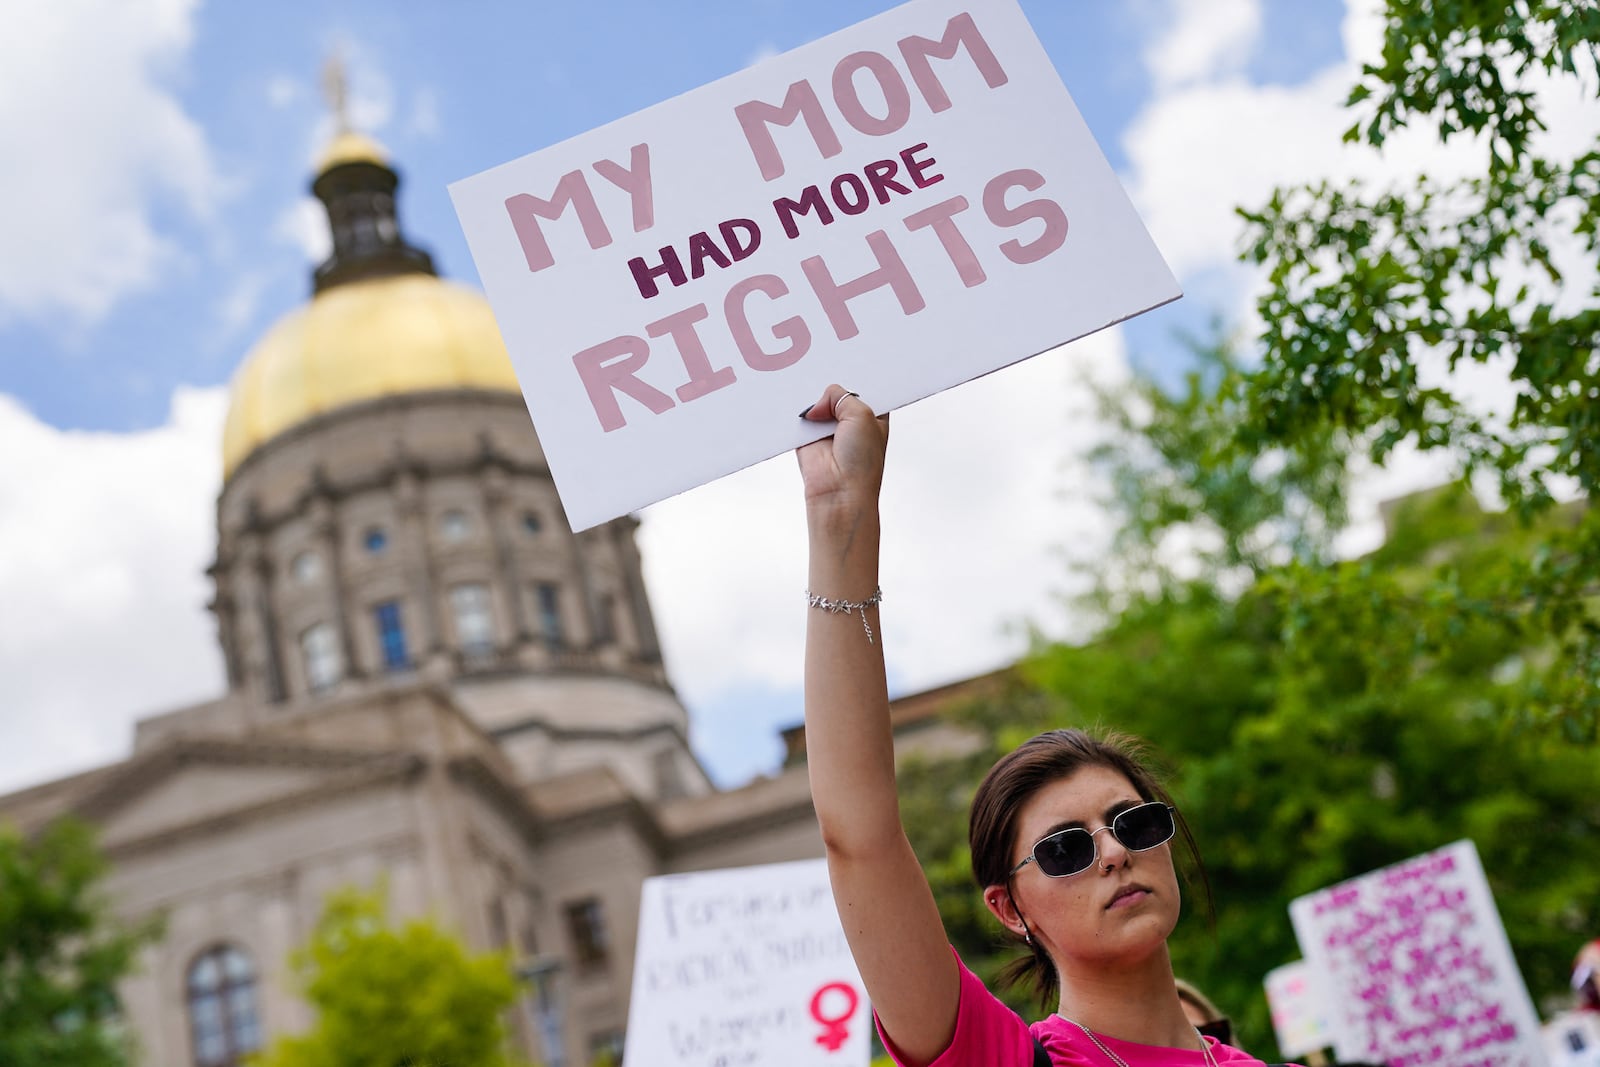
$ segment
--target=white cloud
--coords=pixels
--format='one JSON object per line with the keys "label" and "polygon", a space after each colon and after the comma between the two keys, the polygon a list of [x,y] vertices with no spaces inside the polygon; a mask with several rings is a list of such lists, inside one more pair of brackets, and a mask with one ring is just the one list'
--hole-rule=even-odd
{"label": "white cloud", "polygon": [[1263,21],[1261,0],[1172,0],[1164,21],[1165,32],[1154,38],[1145,52],[1145,61],[1158,90],[1237,71],[1247,62],[1259,38]]}
{"label": "white cloud", "polygon": [[267,102],[276,109],[284,109],[298,101],[301,97],[303,89],[299,79],[287,74],[278,74],[269,79],[266,88]]}
{"label": "white cloud", "polygon": [[413,97],[410,115],[407,125],[407,133],[413,136],[428,138],[436,137],[441,131],[440,107],[437,92],[431,87],[425,86],[418,89]]}
{"label": "white cloud", "polygon": [[5,697],[0,722],[0,792],[119,757],[129,749],[132,723],[138,714],[218,695],[224,686],[219,652],[205,604],[212,590],[204,572],[214,551],[214,502],[220,481],[220,444],[225,391],[178,388],[165,426],[128,434],[59,431],[40,422],[9,395],[0,398],[0,509],[0,671]]}
{"label": "white cloud", "polygon": [[[1443,146],[1426,123],[1391,136],[1381,153],[1342,143],[1342,134],[1356,116],[1342,104],[1357,78],[1361,61],[1375,58],[1382,42],[1382,20],[1371,1],[1351,0],[1342,27],[1345,55],[1295,86],[1260,86],[1225,68],[1177,84],[1157,81],[1158,93],[1127,128],[1123,140],[1130,162],[1129,191],[1171,266],[1181,275],[1234,264],[1242,230],[1235,206],[1259,207],[1276,187],[1326,179],[1360,178],[1383,184],[1407,183],[1420,173],[1443,180],[1481,170],[1484,146],[1460,136]],[[1571,76],[1531,78],[1550,129],[1540,142],[1552,152],[1569,155],[1592,141],[1600,113],[1592,92],[1586,97]],[[1201,10],[1199,0],[1182,0],[1181,16]],[[1157,76],[1154,49],[1145,59]]]}
{"label": "white cloud", "polygon": [[747,68],[774,57],[780,54],[780,50],[772,42],[768,41],[760,44],[747,58],[744,65]]}
{"label": "white cloud", "polygon": [[157,202],[173,205],[191,217],[205,219],[217,198],[220,184],[204,135],[165,82],[192,44],[194,0],[65,0],[8,8],[0,41],[0,234],[0,312],[34,318],[63,312],[89,322],[105,314],[119,299],[152,283],[177,250],[169,237],[159,232],[151,214]]}
{"label": "white cloud", "polygon": [[279,214],[274,227],[274,235],[281,241],[299,248],[309,263],[318,264],[327,259],[333,247],[325,207],[313,196],[304,196],[292,203]]}
{"label": "white cloud", "polygon": [[264,272],[248,272],[238,276],[217,305],[216,314],[219,342],[225,342],[234,338],[255,320],[270,279]]}
{"label": "white cloud", "polygon": [[[1200,58],[1216,51],[1202,39],[1193,43],[1193,62],[1174,62],[1167,43],[1145,53],[1158,92],[1125,131],[1129,190],[1159,246],[1179,276],[1220,269],[1230,280],[1235,303],[1221,311],[1252,335],[1257,331],[1254,300],[1264,280],[1257,271],[1236,261],[1243,226],[1233,208],[1262,206],[1275,188],[1319,180],[1362,179],[1381,186],[1410,185],[1420,173],[1440,181],[1482,171],[1484,145],[1460,136],[1441,146],[1432,127],[1424,123],[1390,137],[1381,153],[1342,143],[1342,133],[1356,118],[1342,103],[1357,78],[1361,61],[1375,58],[1382,43],[1382,12],[1372,0],[1350,0],[1342,27],[1344,56],[1292,87],[1254,85],[1226,65]],[[1352,528],[1339,542],[1342,549],[1355,552],[1373,547],[1381,535],[1376,502],[1447,478],[1452,470],[1445,456],[1400,450],[1383,471],[1362,471],[1353,487]],[[1589,73],[1587,96],[1571,76],[1530,78],[1549,128],[1539,146],[1560,159],[1591,145],[1600,118]],[[1506,413],[1513,397],[1505,364],[1465,365],[1450,373],[1442,361],[1424,356],[1422,370],[1428,384],[1446,384],[1481,414]],[[1569,238],[1555,242],[1554,255],[1569,277],[1593,276],[1595,262]],[[1186,22],[1204,21],[1200,3],[1181,0],[1173,39]],[[1157,63],[1202,76],[1171,77]],[[1236,11],[1230,21],[1236,38],[1245,22]],[[1581,300],[1586,289],[1577,287],[1566,300]],[[1220,26],[1213,30],[1213,42],[1228,36]],[[1563,299],[1559,288],[1548,298]]]}

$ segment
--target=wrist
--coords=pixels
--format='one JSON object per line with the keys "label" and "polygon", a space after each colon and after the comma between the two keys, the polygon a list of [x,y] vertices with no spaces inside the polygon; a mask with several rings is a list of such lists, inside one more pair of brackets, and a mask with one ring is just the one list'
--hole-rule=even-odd
{"label": "wrist", "polygon": [[813,537],[840,533],[853,534],[869,526],[875,533],[879,523],[878,503],[875,494],[858,496],[844,492],[835,492],[820,496],[806,498],[806,511],[808,527]]}

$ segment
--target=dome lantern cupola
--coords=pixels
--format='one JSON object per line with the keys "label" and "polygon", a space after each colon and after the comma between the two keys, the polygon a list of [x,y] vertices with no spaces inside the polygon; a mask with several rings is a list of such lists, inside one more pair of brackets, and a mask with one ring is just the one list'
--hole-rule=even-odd
{"label": "dome lantern cupola", "polygon": [[328,66],[325,81],[338,129],[321,161],[311,189],[327,210],[333,245],[330,257],[313,270],[313,291],[317,293],[353,280],[413,273],[436,274],[430,254],[408,242],[400,230],[394,196],[399,180],[380,145],[352,129],[348,118],[346,80],[341,66],[335,61]]}

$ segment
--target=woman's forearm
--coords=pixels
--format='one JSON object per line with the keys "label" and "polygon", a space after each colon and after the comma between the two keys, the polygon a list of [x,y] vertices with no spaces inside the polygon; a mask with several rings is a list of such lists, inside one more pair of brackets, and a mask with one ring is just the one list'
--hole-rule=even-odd
{"label": "woman's forearm", "polygon": [[[825,840],[833,848],[882,848],[885,835],[900,833],[883,651],[883,633],[875,604],[858,610],[828,611],[813,606],[808,613],[805,670],[806,742],[814,802]],[[831,600],[865,604],[879,588],[880,524],[875,500],[855,506],[813,501],[807,508],[810,536],[809,593]]]}

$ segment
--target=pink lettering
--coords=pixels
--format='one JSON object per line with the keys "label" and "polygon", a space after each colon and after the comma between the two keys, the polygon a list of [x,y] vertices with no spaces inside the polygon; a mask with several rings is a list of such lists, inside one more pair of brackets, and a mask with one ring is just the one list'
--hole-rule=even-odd
{"label": "pink lettering", "polygon": [[809,214],[814,211],[822,225],[829,225],[833,220],[832,210],[824,199],[818,186],[813,185],[805,188],[797,200],[781,197],[774,201],[773,205],[786,235],[792,239],[798,236],[799,226],[795,220],[797,215]]}
{"label": "pink lettering", "polygon": [[651,268],[643,257],[634,257],[628,261],[628,266],[634,278],[641,295],[647,299],[656,296],[659,291],[656,279],[663,276],[667,277],[675,287],[685,284],[688,278],[674,246],[668,245],[660,248],[661,263]]}
{"label": "pink lettering", "polygon": [[905,165],[907,173],[918,188],[926,188],[945,179],[941,173],[926,177],[926,171],[938,162],[931,158],[920,160],[915,158],[917,153],[925,150],[930,146],[925,142],[902,151],[899,155]]}
{"label": "pink lettering", "polygon": [[733,262],[740,262],[759,249],[761,237],[760,229],[752,219],[730,219],[719,224],[719,230]]}
{"label": "pink lettering", "polygon": [[[835,208],[842,214],[853,216],[866,211],[875,197],[880,204],[888,203],[891,192],[907,196],[913,189],[893,178],[901,169],[894,159],[874,161],[865,166],[865,179],[853,172],[837,175],[828,186],[832,203],[823,195],[820,185],[807,186],[797,199],[781,197],[773,201],[773,206],[786,235],[792,239],[799,234],[798,217],[814,212],[822,226],[833,222]],[[943,180],[943,175],[926,173],[937,163],[933,158],[918,159],[915,154],[928,148],[926,143],[904,150],[899,154],[908,175],[917,188],[924,188]]]}
{"label": "pink lettering", "polygon": [[931,228],[949,257],[964,285],[970,288],[986,281],[986,274],[971,247],[954,221],[954,216],[968,209],[968,200],[962,196],[957,196],[909,215],[903,221],[907,229],[914,232],[926,228]]}
{"label": "pink lettering", "polygon": [[632,210],[634,232],[642,232],[654,225],[653,190],[648,144],[640,143],[631,148],[629,167],[625,168],[612,160],[604,159],[594,162],[593,167],[598,174],[629,194]]}
{"label": "pink lettering", "polygon": [[640,337],[623,335],[584,350],[573,356],[573,361],[603,430],[608,433],[621,428],[627,423],[615,394],[624,393],[645,406],[656,415],[674,407],[672,399],[636,377],[648,359],[649,343]]}
{"label": "pink lettering", "polygon": [[575,207],[586,238],[591,249],[598,249],[611,244],[612,237],[603,219],[582,171],[571,171],[560,179],[552,196],[547,200],[527,193],[513,195],[504,202],[530,271],[536,272],[552,266],[555,261],[538,220],[542,218],[551,221],[558,219],[570,207]]}
{"label": "pink lettering", "polygon": [[840,211],[847,215],[853,216],[864,212],[870,204],[870,198],[865,183],[861,177],[851,171],[835,178],[830,187],[831,196]]}
{"label": "pink lettering", "polygon": [[740,281],[731,288],[725,299],[724,309],[731,333],[745,363],[755,370],[764,371],[781,370],[797,362],[808,352],[811,342],[810,330],[800,316],[793,316],[778,323],[770,329],[776,339],[790,341],[788,347],[776,352],[766,352],[757,341],[748,318],[747,302],[750,294],[757,292],[774,299],[787,295],[789,290],[785,282],[777,275],[761,274]]}
{"label": "pink lettering", "polygon": [[1025,202],[1014,208],[1006,206],[1005,197],[1010,188],[1020,187],[1032,193],[1044,185],[1044,180],[1037,172],[1025,169],[1005,172],[990,181],[985,187],[983,201],[985,213],[996,225],[1009,228],[1031,220],[1044,222],[1044,231],[1034,240],[1026,244],[1013,239],[1002,244],[999,249],[1009,260],[1020,265],[1038,261],[1061,247],[1068,232],[1068,220],[1060,205],[1049,199],[1038,199]]}
{"label": "pink lettering", "polygon": [[690,277],[697,279],[705,275],[705,261],[708,257],[719,267],[725,268],[731,265],[731,260],[717,245],[707,232],[699,232],[689,238]]}
{"label": "pink lettering", "polygon": [[789,126],[802,117],[814,143],[823,158],[831,158],[842,151],[842,146],[809,82],[802,80],[791,85],[782,104],[775,106],[759,101],[750,101],[737,105],[734,110],[764,180],[772,180],[784,174],[785,165],[769,127],[773,124]]}
{"label": "pink lettering", "polygon": [[881,205],[889,202],[891,192],[903,195],[909,194],[911,190],[893,178],[900,168],[894,159],[877,161],[867,164],[864,172],[876,198]]}
{"label": "pink lettering", "polygon": [[802,270],[821,304],[838,339],[842,341],[852,338],[859,333],[859,328],[848,306],[847,301],[888,285],[898,301],[904,315],[910,316],[925,308],[925,302],[901,257],[883,230],[868,233],[866,240],[878,263],[878,268],[859,277],[842,283],[835,280],[821,256],[812,256],[801,262]]}
{"label": "pink lettering", "polygon": [[970,13],[963,13],[953,17],[947,25],[944,35],[937,42],[920,36],[910,36],[899,41],[899,48],[914,82],[932,111],[936,113],[946,110],[951,106],[949,96],[933,71],[930,59],[952,60],[960,47],[965,45],[967,53],[989,88],[996,88],[1007,83],[1008,77],[977,27]]}
{"label": "pink lettering", "polygon": [[690,377],[688,381],[675,391],[679,400],[686,403],[732,384],[736,381],[736,375],[731,366],[713,370],[695,325],[709,317],[705,304],[697,304],[650,324],[646,328],[647,336],[654,338],[670,336]]}
{"label": "pink lettering", "polygon": [[[844,56],[834,68],[831,87],[840,114],[852,128],[871,137],[895,133],[908,122],[911,111],[910,93],[898,69],[885,55],[863,50]],[[785,163],[772,135],[772,125],[791,126],[801,118],[822,159],[831,158],[842,151],[841,143],[811,84],[804,80],[791,83],[780,106],[757,100],[739,104],[733,109],[764,180],[770,181],[785,173]],[[952,60],[962,48],[987,86],[992,89],[1006,84],[1009,78],[968,12],[952,17],[939,40],[913,35],[900,40],[897,45],[916,86],[933,113],[942,112],[951,106],[950,96],[933,69],[932,60]],[[883,115],[874,115],[861,100],[856,76],[864,70],[873,76],[883,97]]]}
{"label": "pink lettering", "polygon": [[[851,126],[863,134],[879,136],[897,132],[908,121],[911,111],[910,95],[898,71],[887,58],[877,52],[861,51],[847,56],[836,65],[832,77],[832,87],[835,101],[842,115]],[[856,87],[855,76],[863,70],[870,72],[876,81],[885,101],[885,114],[880,118],[869,113],[861,101]]]}

